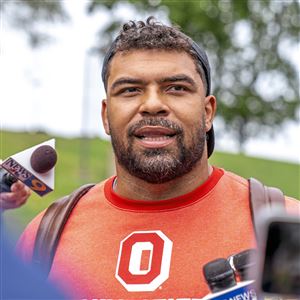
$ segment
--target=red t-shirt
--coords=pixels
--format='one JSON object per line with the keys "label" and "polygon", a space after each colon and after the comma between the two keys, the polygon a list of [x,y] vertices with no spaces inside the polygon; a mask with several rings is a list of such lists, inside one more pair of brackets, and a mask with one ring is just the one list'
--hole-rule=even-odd
{"label": "red t-shirt", "polygon": [[[244,250],[255,247],[253,228],[249,205],[249,189],[248,180],[215,167],[213,172],[206,182],[190,193],[173,199],[147,202],[122,198],[115,194],[112,187],[114,177],[98,184],[89,191],[79,202],[72,213],[67,223],[58,246],[49,278],[63,288],[70,297],[85,299],[130,299],[201,298],[209,292],[202,270],[203,265],[217,258],[224,258]],[[41,219],[43,212],[29,224],[20,239],[18,249],[24,260],[30,261],[36,232]],[[297,203],[288,200],[288,206],[297,207]]]}

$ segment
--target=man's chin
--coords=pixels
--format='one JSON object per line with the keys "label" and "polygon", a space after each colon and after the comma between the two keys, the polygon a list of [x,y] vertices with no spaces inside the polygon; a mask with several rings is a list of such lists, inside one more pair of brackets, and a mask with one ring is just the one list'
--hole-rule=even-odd
{"label": "man's chin", "polygon": [[174,173],[175,174],[168,174],[166,177],[166,174],[162,175],[161,173],[148,173],[140,172],[136,172],[133,174],[132,172],[132,175],[150,184],[163,184],[169,182],[178,177],[178,175]]}
{"label": "man's chin", "polygon": [[160,184],[168,182],[178,177],[178,169],[181,169],[179,160],[175,158],[168,155],[162,154],[158,155],[158,154],[154,155],[153,153],[148,153],[147,156],[143,156],[143,158],[135,161],[127,170],[134,176],[139,178],[149,183],[156,184]]}

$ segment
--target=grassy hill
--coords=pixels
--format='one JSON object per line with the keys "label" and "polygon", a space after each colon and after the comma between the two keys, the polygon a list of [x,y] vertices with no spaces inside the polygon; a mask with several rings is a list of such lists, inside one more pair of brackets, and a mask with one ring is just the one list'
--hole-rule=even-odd
{"label": "grassy hill", "polygon": [[[17,210],[5,212],[5,219],[8,226],[13,228],[17,235],[22,231],[25,226],[34,216],[45,208],[56,199],[69,193],[77,187],[85,183],[92,182],[98,182],[111,175],[113,171],[112,152],[111,147],[109,142],[98,139],[100,138],[88,139],[56,137],[56,148],[58,155],[58,162],[56,168],[55,191],[46,196],[41,198],[33,193],[27,204]],[[254,177],[261,180],[267,185],[276,186],[282,189],[285,194],[300,199],[299,185],[300,181],[299,175],[300,165],[296,164],[268,160],[225,153],[215,152],[210,160],[210,163],[234,172],[247,178]],[[1,138],[0,157],[3,159],[11,155],[49,139],[54,137],[42,133],[24,133],[1,131]]]}

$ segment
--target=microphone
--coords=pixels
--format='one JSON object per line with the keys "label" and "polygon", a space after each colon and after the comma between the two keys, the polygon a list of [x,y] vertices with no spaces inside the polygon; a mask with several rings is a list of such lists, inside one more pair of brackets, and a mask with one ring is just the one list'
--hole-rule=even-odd
{"label": "microphone", "polygon": [[55,140],[53,139],[35,146],[18,153],[8,158],[1,164],[0,173],[0,184],[1,192],[10,192],[11,185],[18,180],[22,181],[22,182],[39,195],[42,196],[50,192],[54,189],[54,167],[57,161],[57,154],[55,150]]}
{"label": "microphone", "polygon": [[229,257],[227,261],[231,262],[236,275],[239,279],[239,281],[253,280],[255,279],[251,272],[250,271],[254,268],[256,264],[257,250],[253,249],[248,249],[246,250]]}
{"label": "microphone", "polygon": [[231,266],[228,260],[224,258],[219,258],[204,265],[203,270],[204,276],[206,280],[211,291],[211,293],[205,296],[202,300],[222,300],[229,299],[252,300],[257,300],[256,293],[252,285],[252,281],[248,281],[241,283],[237,283],[234,271]]}
{"label": "microphone", "polygon": [[55,150],[55,149],[48,145],[44,145],[39,147],[32,153],[30,160],[31,167],[37,172],[40,173],[45,173],[52,169],[55,165],[57,161],[57,154]]}
{"label": "microphone", "polygon": [[203,270],[204,276],[208,284],[210,289],[213,293],[218,292],[236,285],[236,282],[234,272],[229,263],[226,259],[222,258],[219,258],[204,265]]}
{"label": "microphone", "polygon": [[17,178],[16,178],[12,175],[6,171],[4,169],[0,168],[0,192],[9,192],[11,191],[10,188],[13,183],[17,181]]}

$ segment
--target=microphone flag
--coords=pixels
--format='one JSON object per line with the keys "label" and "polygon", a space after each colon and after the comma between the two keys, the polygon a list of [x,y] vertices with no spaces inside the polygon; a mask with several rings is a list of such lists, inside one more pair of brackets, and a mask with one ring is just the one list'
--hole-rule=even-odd
{"label": "microphone flag", "polygon": [[50,146],[55,150],[55,139],[51,139],[27,149],[11,156],[6,159],[1,163],[1,167],[21,181],[40,196],[43,196],[54,190],[54,175],[55,167],[44,173],[39,173],[35,171],[32,167],[30,162],[32,154],[35,150],[41,146],[46,145]]}

